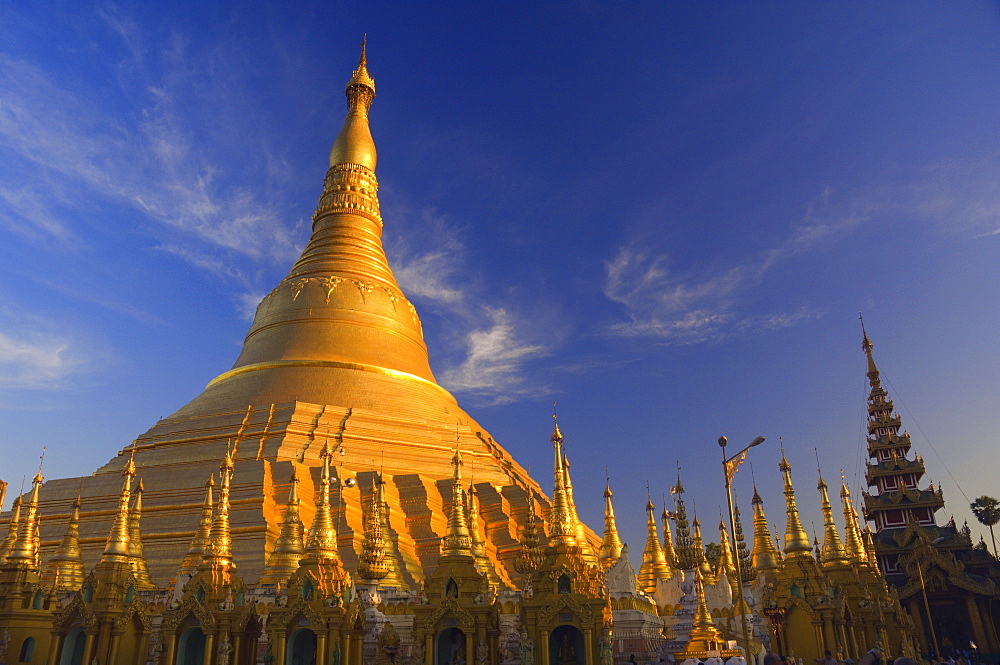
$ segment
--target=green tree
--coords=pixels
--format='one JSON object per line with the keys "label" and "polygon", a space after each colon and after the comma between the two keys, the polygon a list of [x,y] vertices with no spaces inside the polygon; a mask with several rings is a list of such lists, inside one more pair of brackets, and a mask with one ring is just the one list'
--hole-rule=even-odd
{"label": "green tree", "polygon": [[717,569],[719,561],[721,557],[721,548],[719,544],[714,542],[710,542],[705,547],[705,551],[706,559],[713,570]]}
{"label": "green tree", "polygon": [[993,527],[1000,521],[1000,500],[990,496],[982,495],[970,504],[970,508],[979,522],[989,527],[994,551],[994,556],[997,557],[997,550]]}

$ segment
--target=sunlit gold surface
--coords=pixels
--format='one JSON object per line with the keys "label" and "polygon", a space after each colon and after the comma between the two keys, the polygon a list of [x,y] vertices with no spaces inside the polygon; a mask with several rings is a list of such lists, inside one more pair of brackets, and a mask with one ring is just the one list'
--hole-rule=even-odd
{"label": "sunlit gold surface", "polygon": [[[138,437],[132,450],[145,482],[142,539],[152,580],[162,584],[176,577],[182,560],[185,575],[192,575],[205,541],[204,481],[231,444],[234,469],[228,489],[232,561],[246,580],[257,580],[280,533],[292,464],[302,465],[300,501],[300,519],[308,528],[315,512],[322,442],[329,436],[340,475],[349,480],[381,467],[387,556],[396,563],[402,583],[417,584],[437,558],[436,540],[444,533],[447,517],[440,509],[449,492],[437,484],[451,477],[450,455],[457,435],[466,459],[474,464],[488,552],[501,578],[508,579],[519,548],[516,541],[528,491],[544,505],[548,503],[537,484],[434,379],[417,310],[398,286],[383,249],[375,148],[368,122],[375,89],[364,52],[347,86],[347,114],[336,140],[313,219],[312,236],[288,274],[260,303],[242,349],[232,368],[219,374],[200,395]],[[121,486],[113,481],[126,465],[130,453],[120,454],[90,477],[49,481],[41,493],[42,512],[53,519],[42,522],[42,547],[52,553],[58,544],[79,489],[85,502],[80,515],[80,549],[87,569],[97,562],[111,523],[117,519],[108,556],[126,556],[128,519],[120,516]],[[350,571],[356,567],[365,529],[361,487],[337,487],[338,497],[328,505],[341,555]],[[569,517],[573,537],[593,536]]]}

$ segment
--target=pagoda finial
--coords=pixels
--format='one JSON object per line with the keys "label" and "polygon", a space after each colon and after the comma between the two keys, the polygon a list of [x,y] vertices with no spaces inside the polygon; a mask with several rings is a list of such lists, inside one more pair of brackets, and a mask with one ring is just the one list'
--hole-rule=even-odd
{"label": "pagoda finial", "polygon": [[214,484],[214,474],[208,476],[206,484],[206,495],[203,502],[201,519],[194,536],[191,541],[187,552],[178,570],[178,577],[183,574],[193,576],[197,571],[202,561],[209,542],[214,510],[213,492]]}
{"label": "pagoda finial", "polygon": [[[260,584],[268,584],[285,585],[305,555],[302,533],[303,527],[299,517],[299,509],[300,501],[297,494],[298,477],[296,468],[293,464],[290,486],[284,516],[274,548],[267,560],[267,563],[259,581]],[[319,516],[320,509],[318,505],[316,516]],[[314,526],[317,521],[314,516]]]}
{"label": "pagoda finial", "polygon": [[858,522],[857,515],[852,502],[850,492],[842,471],[841,475],[842,483],[840,495],[841,496],[845,521],[846,545],[845,549],[848,559],[853,563],[867,563],[867,557],[861,532]]}
{"label": "pagoda finial", "polygon": [[773,570],[779,567],[781,559],[781,554],[776,548],[767,524],[767,519],[763,507],[763,501],[754,482],[754,493],[752,501],[754,516],[754,545],[752,557],[752,564],[757,571]]}
{"label": "pagoda finial", "polygon": [[72,513],[61,543],[47,564],[48,573],[53,576],[53,588],[59,590],[77,590],[82,587],[84,580],[84,568],[79,540],[79,529],[80,513],[82,502],[79,494],[74,501]]}
{"label": "pagoda finial", "polygon": [[812,547],[799,517],[791,475],[791,466],[786,459],[782,448],[782,456],[779,468],[783,474],[784,492],[786,503],[786,526],[784,552],[787,556],[798,556],[811,554]]}
{"label": "pagoda finial", "polygon": [[[654,503],[649,497],[646,505],[647,519],[647,539],[642,558],[642,563],[638,572],[638,580],[641,590],[649,594],[656,592],[657,581],[669,579],[673,574],[666,560],[658,537]],[[649,494],[647,486],[647,495]]]}
{"label": "pagoda finial", "polygon": [[38,512],[40,487],[43,481],[41,466],[32,481],[32,487],[26,507],[26,512],[18,527],[17,538],[6,560],[5,566],[15,565],[22,569],[28,569],[34,572],[38,572],[38,545],[36,538],[38,527]]}
{"label": "pagoda finial", "polygon": [[144,548],[141,535],[142,498],[144,490],[143,482],[140,477],[135,493],[135,497],[129,513],[129,563],[135,575],[138,588],[146,589],[156,587],[151,579],[147,562],[144,555]]}
{"label": "pagoda finial", "polygon": [[119,504],[117,513],[107,540],[106,546],[102,556],[102,562],[128,562],[130,533],[129,507],[131,496],[131,486],[136,474],[136,468],[134,462],[135,443],[133,443],[129,458],[123,469],[122,474],[124,479],[119,498]]}
{"label": "pagoda finial", "polygon": [[602,566],[606,569],[612,565],[620,558],[623,545],[618,532],[612,501],[613,493],[610,487],[610,479],[606,476],[606,488],[604,492],[605,505],[604,516],[605,527],[601,546],[598,557]]}
{"label": "pagoda finial", "polygon": [[743,577],[742,582],[748,583],[754,580],[756,576],[756,572],[751,562],[751,556],[746,541],[739,508],[734,496],[734,528],[736,541],[733,545],[734,551],[740,562],[740,569]]}
{"label": "pagoda finial", "polygon": [[362,43],[358,67],[354,70],[345,90],[348,102],[348,113],[343,126],[334,143],[330,155],[330,166],[351,165],[361,166],[373,172],[376,166],[377,154],[368,123],[368,112],[375,95],[375,83],[367,69],[366,35]]}
{"label": "pagoda finial", "polygon": [[[824,522],[824,539],[821,554],[821,562],[824,566],[831,567],[848,565],[848,558],[836,527],[832,509],[828,494],[828,486],[823,478],[821,470],[818,468],[819,479],[817,487],[820,493],[821,501],[821,506]],[[818,459],[818,449],[816,453]]]}
{"label": "pagoda finial", "polygon": [[864,324],[863,317],[859,311],[859,318],[862,327],[863,335],[862,349],[866,355],[868,367],[868,375],[872,388],[880,387],[879,372],[873,358],[873,344],[868,336]]}

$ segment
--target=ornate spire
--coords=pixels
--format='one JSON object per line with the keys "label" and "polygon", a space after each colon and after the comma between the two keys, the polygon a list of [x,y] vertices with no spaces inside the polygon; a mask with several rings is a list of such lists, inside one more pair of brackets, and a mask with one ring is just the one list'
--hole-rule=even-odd
{"label": "ornate spire", "polygon": [[575,504],[573,489],[570,473],[570,463],[563,447],[563,465],[568,513],[573,527],[577,544],[581,549],[581,554],[584,560],[589,566],[599,566],[597,555],[587,537],[585,527],[579,518]]}
{"label": "ornate spire", "polygon": [[210,475],[206,483],[206,495],[203,503],[201,519],[195,535],[191,541],[187,552],[178,570],[178,577],[183,574],[189,577],[194,575],[200,566],[209,542],[214,512],[213,492],[214,482],[214,476]]}
{"label": "ornate spire", "polygon": [[467,522],[470,535],[471,551],[475,559],[476,569],[482,574],[487,576],[491,585],[497,585],[501,582],[487,553],[484,540],[480,531],[480,519],[478,494],[474,483],[470,483],[467,496],[468,508],[468,517]]}
{"label": "ornate spire", "polygon": [[368,124],[368,112],[375,95],[375,84],[367,69],[366,40],[362,44],[361,54],[358,67],[354,72],[345,90],[348,101],[348,112],[345,122],[332,147],[330,157],[330,166],[347,165],[359,165],[373,172],[376,166],[377,157],[375,147]]}
{"label": "ornate spire", "polygon": [[470,535],[465,511],[463,507],[463,496],[461,468],[464,463],[457,444],[452,458],[453,474],[451,505],[446,534],[443,540],[442,557],[466,560],[474,557],[472,550],[472,540]]}
{"label": "ornate spire", "polygon": [[716,579],[720,579],[724,572],[733,591],[733,596],[738,598],[740,582],[737,578],[732,548],[724,521],[720,518],[719,528],[720,538],[720,557],[717,568],[716,575]]}
{"label": "ornate spire", "polygon": [[825,533],[821,557],[821,561],[824,566],[842,566],[848,564],[848,558],[836,527],[828,494],[828,487],[820,472],[818,487],[821,498],[821,508],[824,520],[824,529]]}
{"label": "ornate spire", "polygon": [[874,542],[873,533],[870,527],[866,525],[863,537],[865,546],[866,556],[869,562],[872,563],[875,570],[880,570],[880,567],[876,565],[877,561],[876,550]]}
{"label": "ornate spire", "polygon": [[544,553],[540,545],[540,537],[533,495],[527,490],[528,517],[521,531],[520,544],[520,552],[514,563],[515,570],[529,580],[534,571],[538,569],[542,562]]}
{"label": "ornate spire", "polygon": [[851,563],[864,563],[868,562],[857,514],[853,506],[849,489],[842,474],[842,485],[840,494],[842,501],[845,522],[846,544],[845,551]]}
{"label": "ornate spire", "polygon": [[752,558],[752,565],[758,572],[777,569],[780,565],[781,555],[776,548],[767,524],[767,519],[763,507],[763,502],[754,484],[754,493],[752,501],[754,516],[754,548]]}
{"label": "ornate spire", "polygon": [[12,505],[12,515],[8,527],[8,533],[4,540],[0,545],[0,566],[4,563],[11,552],[17,540],[22,504],[22,499],[20,495],[14,498]]}
{"label": "ornate spire", "polygon": [[26,508],[26,514],[19,524],[17,538],[4,565],[4,569],[14,567],[32,570],[37,572],[38,552],[37,538],[38,520],[39,492],[43,479],[40,469],[32,481],[32,488]]}
{"label": "ornate spire", "polygon": [[664,556],[659,540],[655,515],[655,507],[650,499],[646,504],[647,520],[647,539],[643,555],[643,560],[637,577],[640,589],[645,592],[651,594],[655,592],[658,580],[666,580],[672,576],[672,572]]}
{"label": "ornate spire", "polygon": [[230,518],[230,499],[231,483],[234,470],[234,464],[231,452],[228,447],[220,471],[220,491],[219,500],[210,531],[209,540],[203,560],[202,568],[211,569],[214,577],[218,576],[220,583],[225,584],[229,581],[229,573],[235,570],[236,566],[233,560]]}
{"label": "ornate spire", "polygon": [[358,577],[367,582],[377,582],[385,579],[389,572],[384,538],[383,523],[380,515],[381,511],[375,474],[373,472],[371,488],[364,517],[365,531],[357,571]]}
{"label": "ornate spire", "polygon": [[115,519],[111,528],[101,560],[102,563],[128,563],[129,559],[130,522],[129,517],[129,507],[131,495],[131,486],[136,474],[136,468],[134,462],[134,445],[129,459],[121,473],[124,479],[119,499],[119,504]]}
{"label": "ornate spire", "polygon": [[799,518],[791,475],[791,467],[783,453],[779,468],[783,474],[784,490],[786,505],[786,527],[784,551],[786,556],[810,555],[812,548],[809,540]]}
{"label": "ornate spire", "polygon": [[74,502],[71,516],[62,540],[56,551],[47,563],[47,577],[52,578],[54,588],[61,590],[77,590],[82,587],[84,580],[84,568],[79,540],[79,527],[81,503],[81,497],[78,495]]}
{"label": "ornate spire", "polygon": [[695,565],[700,569],[703,577],[708,583],[715,584],[714,575],[706,558],[700,522],[696,513],[693,522],[693,556]]}
{"label": "ornate spire", "polygon": [[612,501],[613,493],[610,487],[610,482],[607,478],[604,494],[605,504],[604,518],[605,526],[602,543],[598,557],[602,566],[606,569],[612,565],[620,558],[623,545],[618,532]]}
{"label": "ornate spire", "polygon": [[132,507],[129,512],[129,564],[135,575],[138,588],[146,589],[156,587],[151,579],[146,559],[144,555],[144,548],[141,536],[142,497],[144,489],[142,480],[140,477]]}
{"label": "ornate spire", "polygon": [[573,546],[577,546],[577,538],[575,526],[573,525],[568,503],[565,484],[564,458],[562,451],[563,436],[556,421],[551,439],[554,449],[554,484],[552,508],[549,516],[548,533],[550,545],[560,544]]}
{"label": "ornate spire", "polygon": [[736,555],[739,557],[740,565],[744,583],[748,583],[754,580],[756,576],[756,570],[752,564],[750,552],[747,546],[738,505],[734,505],[734,519],[736,539]]}
{"label": "ornate spire", "polygon": [[704,586],[705,581],[700,569],[695,568],[695,587],[697,599],[697,607],[686,651],[703,651],[714,650],[714,645],[719,641],[720,631],[715,627],[708,609],[705,595]]}
{"label": "ornate spire", "polygon": [[[300,501],[297,494],[297,469],[293,467],[284,517],[274,549],[268,558],[267,563],[259,581],[262,584],[286,585],[288,580],[297,569],[305,554],[303,539],[303,526],[299,517],[299,509]],[[318,505],[312,526],[316,527],[321,509]]]}
{"label": "ornate spire", "polygon": [[694,552],[694,545],[683,499],[684,488],[678,471],[677,484],[670,490],[675,497],[676,555],[678,569],[689,570],[697,565]]}
{"label": "ornate spire", "polygon": [[[309,569],[319,581],[321,595],[326,596],[341,592],[349,582],[349,577],[339,556],[337,535],[332,513],[330,498],[332,453],[328,438],[319,454],[322,464],[319,489],[314,517],[305,542],[304,555],[293,552],[290,557],[293,561],[298,558],[297,565]],[[298,521],[298,500],[297,493],[293,498],[290,491],[289,506],[291,512],[294,498],[294,519]],[[296,544],[292,543],[289,550],[294,550]],[[301,538],[297,544],[301,548]],[[286,523],[290,518],[286,514]],[[301,524],[298,528],[301,534]]]}
{"label": "ornate spire", "polygon": [[672,567],[677,567],[677,554],[674,547],[673,537],[671,532],[670,523],[671,516],[664,503],[664,506],[661,515],[663,534],[663,547],[664,557],[668,565]]}

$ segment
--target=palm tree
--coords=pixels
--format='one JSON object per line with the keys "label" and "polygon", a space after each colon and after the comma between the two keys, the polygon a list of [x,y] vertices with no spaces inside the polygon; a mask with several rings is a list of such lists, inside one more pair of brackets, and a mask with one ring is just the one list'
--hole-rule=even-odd
{"label": "palm tree", "polygon": [[982,495],[970,504],[970,508],[979,522],[989,527],[993,544],[994,556],[997,557],[997,550],[993,527],[1000,521],[1000,500],[990,496]]}

